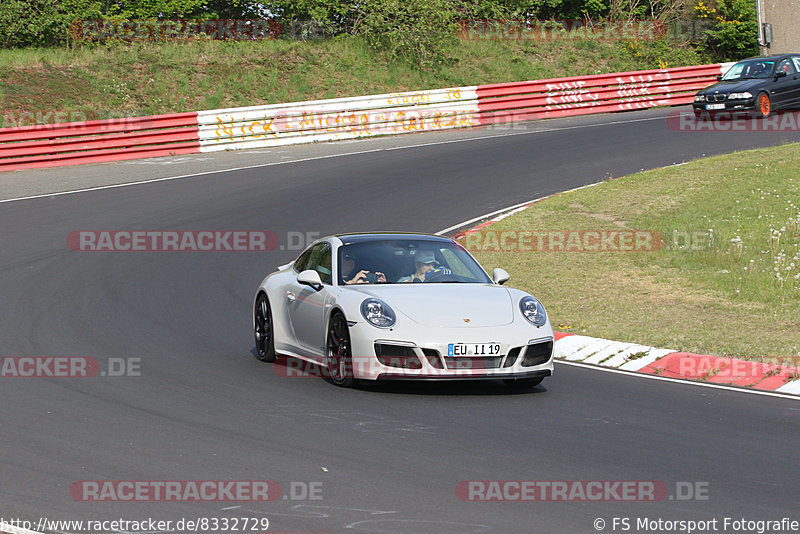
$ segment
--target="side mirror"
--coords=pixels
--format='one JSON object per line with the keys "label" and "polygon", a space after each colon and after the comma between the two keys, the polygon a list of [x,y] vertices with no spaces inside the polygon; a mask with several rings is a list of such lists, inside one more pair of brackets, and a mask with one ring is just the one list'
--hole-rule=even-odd
{"label": "side mirror", "polygon": [[501,285],[510,279],[510,275],[503,269],[499,268],[495,268],[493,271],[493,280],[495,284]]}
{"label": "side mirror", "polygon": [[297,275],[297,279],[298,283],[311,286],[314,289],[318,291],[322,289],[322,282],[320,276],[318,272],[314,270],[305,270]]}
{"label": "side mirror", "polygon": [[722,79],[722,75],[717,75],[716,78],[719,81],[723,80]]}
{"label": "side mirror", "polygon": [[775,80],[782,78],[787,76],[787,72],[783,71],[779,71],[775,73]]}

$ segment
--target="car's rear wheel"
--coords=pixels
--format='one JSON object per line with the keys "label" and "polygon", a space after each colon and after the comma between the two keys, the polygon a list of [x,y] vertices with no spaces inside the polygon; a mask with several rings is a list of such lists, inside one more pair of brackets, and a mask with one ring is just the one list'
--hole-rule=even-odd
{"label": "car's rear wheel", "polygon": [[772,112],[771,103],[769,96],[766,92],[762,92],[757,95],[756,100],[756,111],[755,116],[758,118],[765,118],[769,116]]}
{"label": "car's rear wheel", "polygon": [[340,312],[335,312],[332,317],[329,324],[327,337],[326,358],[325,363],[329,379],[336,385],[342,387],[350,387],[354,385],[355,381],[353,373],[352,352],[350,341],[349,330],[345,317]]}
{"label": "car's rear wheel", "polygon": [[503,380],[506,385],[513,388],[518,389],[526,389],[534,387],[539,385],[543,381],[543,377],[537,377],[533,378],[513,379],[507,379]]}
{"label": "car's rear wheel", "polygon": [[254,312],[254,333],[258,359],[265,362],[274,362],[276,357],[274,346],[274,330],[272,321],[271,310],[267,297],[264,293],[260,293],[256,301]]}

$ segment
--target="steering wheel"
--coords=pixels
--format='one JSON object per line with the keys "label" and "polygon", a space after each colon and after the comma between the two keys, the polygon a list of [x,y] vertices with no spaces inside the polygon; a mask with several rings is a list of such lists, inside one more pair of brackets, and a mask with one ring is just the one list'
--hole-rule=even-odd
{"label": "steering wheel", "polygon": [[452,271],[448,268],[444,267],[439,267],[435,269],[426,273],[425,277],[424,282],[434,282],[448,275],[452,275]]}

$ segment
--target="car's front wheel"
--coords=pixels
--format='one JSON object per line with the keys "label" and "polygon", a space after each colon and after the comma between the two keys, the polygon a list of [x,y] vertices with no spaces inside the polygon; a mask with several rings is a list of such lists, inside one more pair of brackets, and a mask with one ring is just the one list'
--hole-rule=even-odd
{"label": "car's front wheel", "polygon": [[258,359],[265,362],[274,362],[276,357],[274,346],[274,330],[272,320],[271,310],[268,299],[264,293],[260,293],[256,301],[254,312],[254,329],[255,341]]}
{"label": "car's front wheel", "polygon": [[771,114],[772,110],[771,105],[771,101],[769,96],[766,92],[762,92],[757,95],[756,100],[756,107],[755,114],[756,118],[766,118]]}
{"label": "car's front wheel", "polygon": [[510,379],[505,379],[504,383],[510,387],[517,389],[525,389],[532,388],[539,385],[543,381],[543,377],[536,377],[534,378]]}
{"label": "car's front wheel", "polygon": [[325,363],[328,376],[335,385],[342,387],[350,387],[354,385],[355,381],[353,373],[352,351],[350,342],[349,329],[345,317],[339,312],[335,312],[332,317],[329,324],[327,337],[326,358]]}

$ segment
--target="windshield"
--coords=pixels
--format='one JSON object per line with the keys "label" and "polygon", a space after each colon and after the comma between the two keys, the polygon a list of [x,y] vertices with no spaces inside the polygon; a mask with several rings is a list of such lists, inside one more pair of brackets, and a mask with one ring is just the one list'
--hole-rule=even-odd
{"label": "windshield", "polygon": [[400,240],[379,240],[342,245],[338,250],[338,272],[339,284],[368,283],[387,283],[392,284],[422,282],[449,283],[491,283],[491,280],[472,256],[461,246],[455,242],[404,239]]}
{"label": "windshield", "polygon": [[722,76],[722,80],[726,81],[759,78],[764,79],[769,78],[771,72],[774,65],[774,61],[768,60],[758,60],[756,61],[743,61],[735,64]]}

